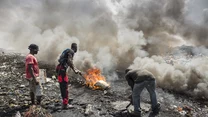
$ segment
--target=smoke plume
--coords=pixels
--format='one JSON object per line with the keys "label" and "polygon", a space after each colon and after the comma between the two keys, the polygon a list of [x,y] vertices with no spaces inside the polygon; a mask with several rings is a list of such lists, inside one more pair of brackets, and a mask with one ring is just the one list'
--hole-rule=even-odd
{"label": "smoke plume", "polygon": [[101,69],[104,74],[106,74],[108,80],[113,80],[118,79],[114,71],[119,70],[123,70],[129,66],[134,67],[140,67],[150,70],[157,77],[157,81],[159,86],[167,89],[190,93],[194,91],[194,95],[208,98],[207,83],[207,76],[206,72],[208,69],[205,65],[207,64],[207,60],[204,56],[188,60],[187,65],[181,63],[173,64],[167,64],[164,57],[173,51],[180,54],[186,61],[186,57],[187,53],[175,48],[183,45],[192,47],[190,50],[193,56],[202,54],[207,56],[208,38],[208,4],[207,0],[145,0],[97,0],[95,1],[89,0],[14,0],[0,0],[0,48],[2,48],[26,54],[30,51],[28,49],[29,44],[34,43],[39,45],[40,50],[37,56],[38,60],[47,62],[53,64],[57,64],[57,59],[63,50],[70,47],[71,43],[77,43],[79,50],[75,55],[74,60],[75,66],[79,69],[83,71],[93,67],[97,67]]}

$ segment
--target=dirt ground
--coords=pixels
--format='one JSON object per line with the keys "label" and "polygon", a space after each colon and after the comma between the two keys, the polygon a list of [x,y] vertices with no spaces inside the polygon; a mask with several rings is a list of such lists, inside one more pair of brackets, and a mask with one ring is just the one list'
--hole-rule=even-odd
{"label": "dirt ground", "polygon": [[[44,94],[43,101],[41,106],[46,109],[55,117],[115,117],[127,117],[127,113],[121,111],[127,106],[129,102],[128,97],[131,93],[130,88],[124,78],[123,72],[117,72],[119,79],[114,81],[110,81],[111,88],[108,90],[92,90],[79,82],[83,79],[76,75],[70,78],[69,91],[69,95],[71,102],[70,102],[74,107],[73,109],[65,110],[61,110],[61,98],[59,89],[59,85],[55,78],[51,78],[54,73],[54,65],[43,64],[43,62],[40,62],[40,68],[47,70],[47,76],[50,77],[48,82],[43,85],[44,89]],[[24,77],[24,56],[17,54],[1,54],[0,57],[0,117],[14,117],[17,112],[19,111],[23,117],[24,112],[28,110],[30,101],[29,95],[28,84]],[[156,87],[158,101],[161,105],[161,109],[160,114],[156,117],[208,117],[207,100],[199,100],[189,96],[175,92],[170,91]],[[148,117],[150,110],[150,103],[148,91],[144,90],[141,96],[142,96],[141,100],[142,112],[143,117]],[[131,110],[132,106],[127,109]]]}

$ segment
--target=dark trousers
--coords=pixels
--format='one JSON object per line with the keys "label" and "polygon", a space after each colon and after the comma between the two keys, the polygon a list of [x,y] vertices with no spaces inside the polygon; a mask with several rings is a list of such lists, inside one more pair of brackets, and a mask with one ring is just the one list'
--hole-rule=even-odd
{"label": "dark trousers", "polygon": [[64,105],[68,104],[68,77],[66,73],[66,69],[68,68],[66,68],[60,64],[56,67],[56,71],[58,75],[58,81],[60,85],[60,89],[63,102]]}
{"label": "dark trousers", "polygon": [[60,89],[63,102],[63,104],[68,104],[68,82],[63,81],[59,83],[60,85]]}
{"label": "dark trousers", "polygon": [[146,88],[150,95],[151,102],[151,106],[152,110],[156,107],[157,103],[157,101],[155,89],[155,80],[150,80],[152,81],[144,81],[139,83],[135,83],[134,87],[133,88],[133,95],[132,95],[133,97],[134,111],[139,112],[140,112],[140,95],[143,89]]}
{"label": "dark trousers", "polygon": [[59,75],[58,77],[60,88],[62,99],[63,100],[63,104],[66,104],[64,105],[68,104],[68,78],[65,74],[65,76]]}

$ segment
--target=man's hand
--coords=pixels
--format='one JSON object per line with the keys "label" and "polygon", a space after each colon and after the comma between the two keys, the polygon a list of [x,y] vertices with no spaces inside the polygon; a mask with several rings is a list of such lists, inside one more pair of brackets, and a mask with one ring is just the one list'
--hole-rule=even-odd
{"label": "man's hand", "polygon": [[81,75],[82,75],[81,71],[77,70],[75,70],[75,73]]}

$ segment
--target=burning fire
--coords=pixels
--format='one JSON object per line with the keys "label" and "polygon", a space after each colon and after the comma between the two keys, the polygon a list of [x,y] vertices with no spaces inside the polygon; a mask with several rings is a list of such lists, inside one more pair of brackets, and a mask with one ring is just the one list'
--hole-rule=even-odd
{"label": "burning fire", "polygon": [[[105,87],[109,87],[109,84],[106,83],[106,81],[105,77],[101,75],[101,73],[100,69],[96,68],[91,68],[93,69],[88,69],[86,75],[85,73],[84,77],[86,80],[86,82],[85,82],[87,86],[93,89],[104,89]],[[95,85],[97,84],[103,84],[101,85]]]}

